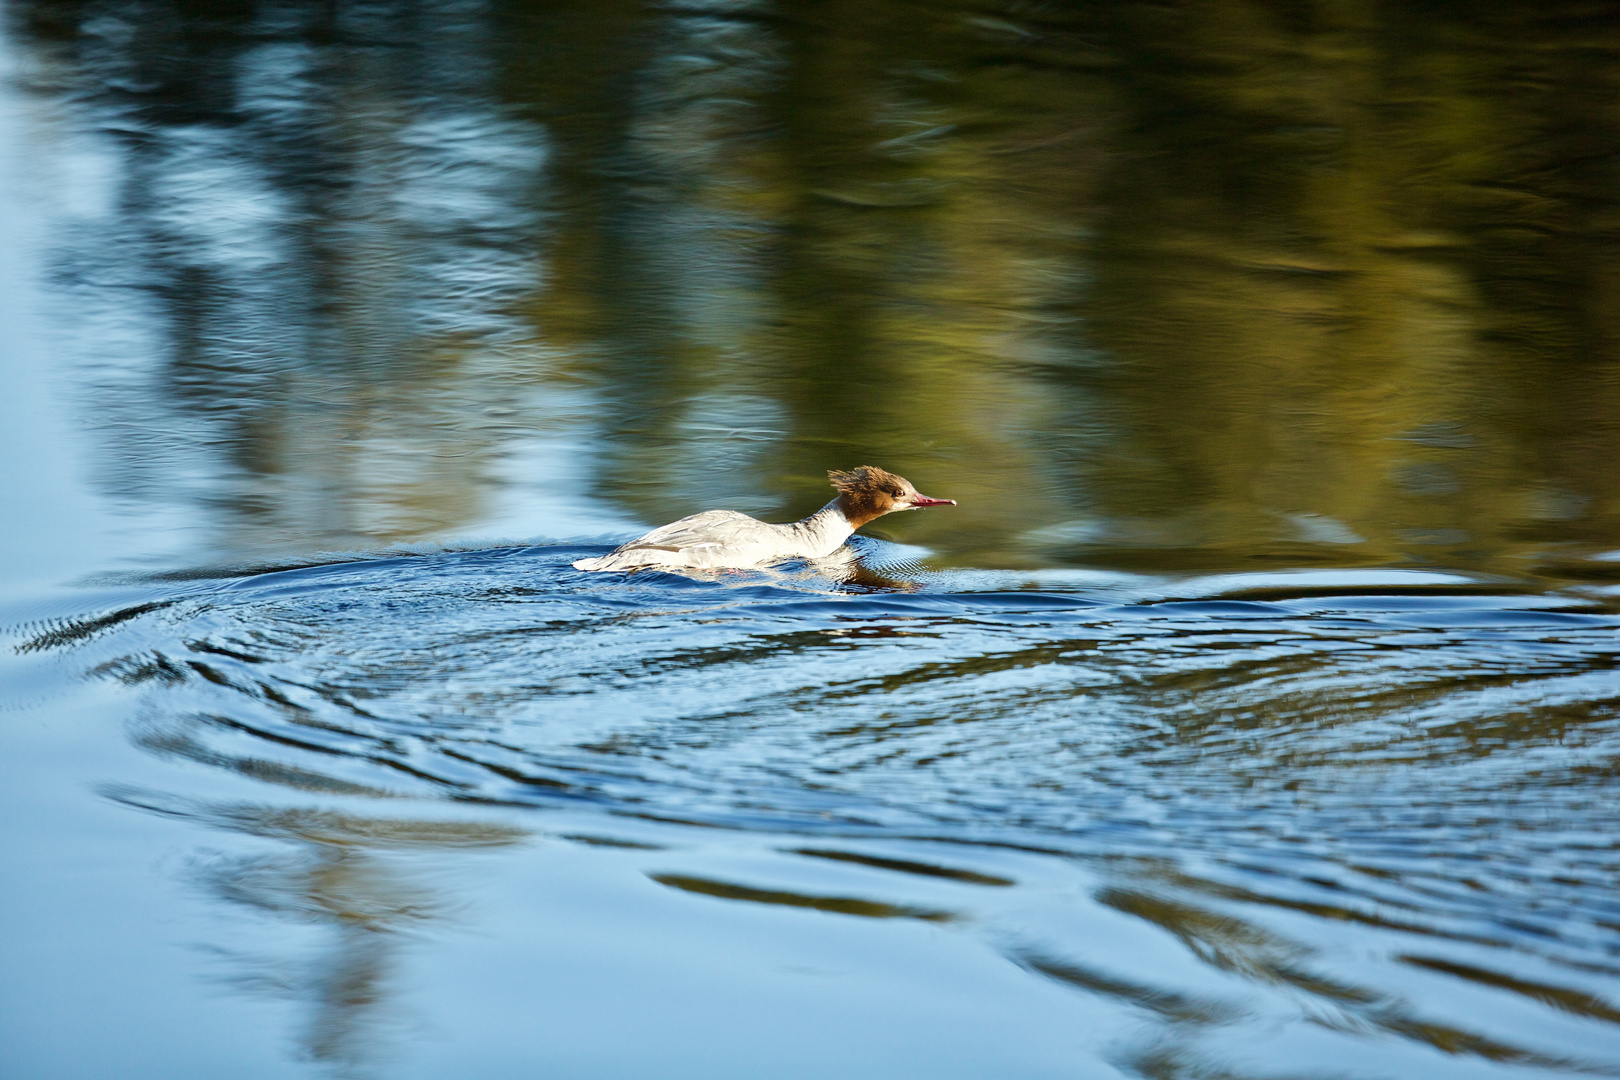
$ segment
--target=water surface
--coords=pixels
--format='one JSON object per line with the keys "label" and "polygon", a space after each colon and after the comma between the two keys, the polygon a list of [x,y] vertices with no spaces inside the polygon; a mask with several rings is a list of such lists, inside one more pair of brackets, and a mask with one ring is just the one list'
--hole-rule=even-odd
{"label": "water surface", "polygon": [[[1603,6],[748,4],[13,2],[5,8],[0,183],[8,311],[3,631],[7,866],[0,1074],[35,1077],[340,1076],[1488,1077],[1620,1074],[1620,608],[1620,379],[1616,18]],[[710,574],[581,575],[568,564],[646,526],[722,505],[784,521],[826,501],[825,470],[880,463],[961,506],[881,520],[832,564]]]}

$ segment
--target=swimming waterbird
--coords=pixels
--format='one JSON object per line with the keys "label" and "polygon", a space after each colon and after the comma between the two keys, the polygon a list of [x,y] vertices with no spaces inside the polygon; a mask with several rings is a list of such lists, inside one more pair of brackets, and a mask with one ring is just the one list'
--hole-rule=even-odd
{"label": "swimming waterbird", "polygon": [[955,500],[923,497],[907,479],[873,466],[861,466],[849,471],[830,471],[828,476],[838,495],[815,513],[794,523],[770,524],[732,510],[710,510],[682,518],[618,547],[606,556],[577,560],[572,566],[584,571],[620,571],[646,567],[733,569],[755,567],[789,558],[822,559],[836,551],[856,529],[886,514],[929,506],[956,505]]}

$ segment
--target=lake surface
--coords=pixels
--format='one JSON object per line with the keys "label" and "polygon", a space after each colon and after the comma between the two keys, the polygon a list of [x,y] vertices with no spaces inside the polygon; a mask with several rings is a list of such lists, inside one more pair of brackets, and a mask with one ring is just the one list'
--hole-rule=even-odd
{"label": "lake surface", "polygon": [[[1608,5],[762,3],[258,3],[8,0],[0,46],[0,498],[1,760],[0,1077],[1040,1077],[1247,1080],[1620,1076],[1620,16]],[[881,519],[831,562],[722,573],[581,574],[569,563],[680,515],[721,506],[788,521],[827,501],[826,470],[877,463],[960,505]]]}

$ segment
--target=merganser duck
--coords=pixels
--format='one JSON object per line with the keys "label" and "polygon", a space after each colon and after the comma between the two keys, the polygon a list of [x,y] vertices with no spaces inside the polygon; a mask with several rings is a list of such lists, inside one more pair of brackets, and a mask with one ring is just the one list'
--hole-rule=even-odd
{"label": "merganser duck", "polygon": [[605,557],[580,559],[571,565],[583,571],[620,571],[646,567],[677,567],[715,569],[743,569],[790,558],[822,559],[836,551],[856,529],[888,513],[941,505],[956,505],[955,500],[924,497],[904,478],[872,466],[861,466],[849,471],[829,471],[828,478],[839,495],[813,514],[795,523],[769,524],[733,510],[712,510],[682,518],[618,547]]}

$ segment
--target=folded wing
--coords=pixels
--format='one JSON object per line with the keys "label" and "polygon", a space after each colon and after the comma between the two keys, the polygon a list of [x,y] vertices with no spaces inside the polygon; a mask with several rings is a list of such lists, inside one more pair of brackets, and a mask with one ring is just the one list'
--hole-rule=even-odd
{"label": "folded wing", "polygon": [[706,554],[723,550],[736,552],[756,543],[768,543],[772,527],[737,511],[713,510],[689,516],[658,528],[621,546],[605,557],[577,560],[573,565],[580,570],[624,570],[648,566],[675,566],[698,567],[719,565],[721,560],[705,558]]}

